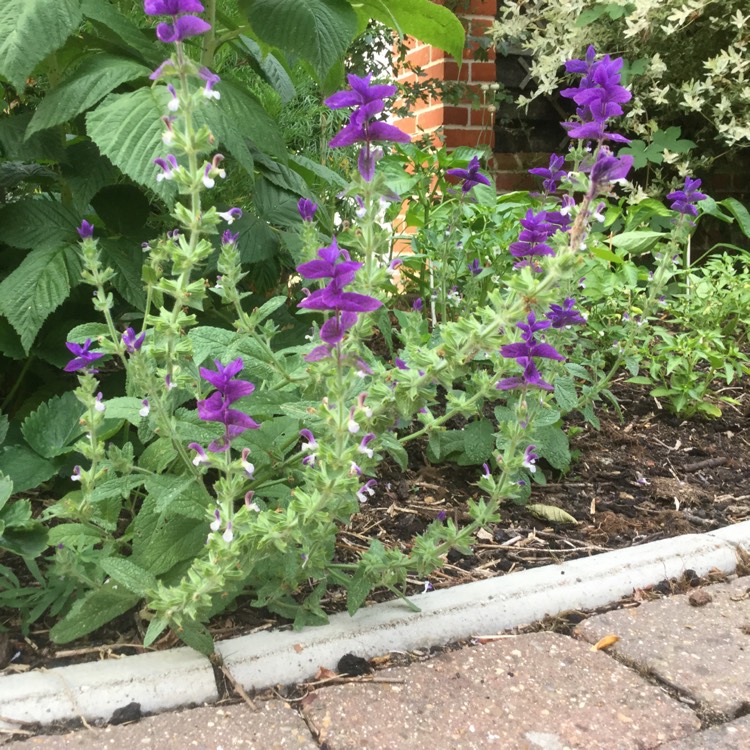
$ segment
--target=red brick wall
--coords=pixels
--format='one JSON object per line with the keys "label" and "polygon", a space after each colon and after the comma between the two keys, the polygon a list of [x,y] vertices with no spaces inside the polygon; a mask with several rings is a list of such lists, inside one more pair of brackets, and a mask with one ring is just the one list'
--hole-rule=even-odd
{"label": "red brick wall", "polygon": [[[427,76],[442,81],[462,81],[468,83],[482,101],[492,102],[492,96],[488,96],[487,85],[496,81],[494,50],[489,50],[487,61],[475,59],[478,43],[471,40],[471,36],[482,36],[495,17],[497,10],[497,0],[471,0],[459,4],[458,12],[467,30],[467,43],[460,68],[457,61],[441,49],[423,44],[413,39],[407,39],[407,62],[423,69]],[[409,117],[394,121],[403,130],[411,134],[434,133],[437,141],[440,137],[448,149],[464,146],[494,148],[494,108],[472,105],[469,101],[456,105],[445,105],[441,100],[429,97],[427,101],[421,100],[415,104]],[[418,79],[413,73],[404,72],[398,78],[399,82],[412,82]],[[433,0],[442,4],[442,0]]]}

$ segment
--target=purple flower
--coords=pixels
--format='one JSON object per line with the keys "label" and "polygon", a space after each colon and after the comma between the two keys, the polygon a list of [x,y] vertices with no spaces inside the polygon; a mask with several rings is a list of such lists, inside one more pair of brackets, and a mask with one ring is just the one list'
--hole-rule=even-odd
{"label": "purple flower", "polygon": [[194,442],[188,443],[188,447],[196,452],[196,456],[192,460],[193,465],[198,466],[203,464],[207,465],[211,463],[210,459],[200,444]]}
{"label": "purple flower", "polygon": [[456,168],[447,170],[446,174],[463,180],[462,189],[462,193],[467,194],[476,184],[483,184],[491,187],[491,181],[485,176],[479,172],[480,167],[479,158],[475,155],[470,161],[467,169]]}
{"label": "purple flower", "polygon": [[158,80],[170,67],[174,72],[175,68],[174,63],[171,58],[170,58],[163,61],[149,76],[149,80]]}
{"label": "purple flower", "polygon": [[364,79],[352,74],[347,77],[351,90],[339,91],[324,101],[331,110],[349,107],[355,108],[348,124],[328,143],[331,148],[348,146],[358,143],[364,144],[358,156],[358,169],[364,180],[368,182],[373,179],[376,162],[382,155],[382,150],[372,150],[371,144],[375,142],[410,142],[410,137],[394,126],[384,122],[372,120],[375,116],[381,113],[385,107],[384,99],[391,97],[396,93],[396,87],[391,85],[369,85],[372,77],[369,73]]}
{"label": "purple flower", "polygon": [[225,434],[218,440],[213,441],[207,448],[212,452],[223,452],[229,449],[230,441],[247,430],[260,428],[258,424],[245,413],[229,408],[236,400],[252,393],[256,387],[250,382],[233,378],[241,372],[243,365],[243,358],[237,358],[224,367],[219,360],[213,360],[218,370],[214,371],[201,367],[199,371],[202,378],[218,389],[206,399],[197,401],[198,414],[202,420],[219,422],[225,425]]}
{"label": "purple flower", "polygon": [[405,361],[397,357],[397,358],[394,359],[394,363],[397,368],[401,370],[409,370],[409,368]]}
{"label": "purple flower", "polygon": [[618,158],[612,155],[608,148],[603,146],[599,150],[597,154],[596,160],[590,169],[590,175],[591,185],[589,191],[589,195],[595,195],[612,182],[621,179],[625,179],[633,164],[634,158],[628,154]]}
{"label": "purple flower", "polygon": [[218,215],[229,224],[231,225],[235,220],[239,220],[243,214],[242,210],[236,207],[234,207],[225,212],[219,212]]}
{"label": "purple flower", "polygon": [[179,166],[176,157],[172,154],[168,154],[166,159],[158,158],[154,159],[153,163],[157,165],[163,171],[157,175],[156,179],[158,183],[163,180],[172,180],[174,175],[174,170],[178,169]]}
{"label": "purple flower", "polygon": [[607,132],[605,128],[607,120],[623,114],[621,104],[630,100],[632,95],[627,89],[620,85],[620,71],[623,65],[622,58],[612,59],[607,54],[600,61],[595,61],[596,53],[594,47],[590,46],[587,51],[585,60],[573,60],[566,63],[566,71],[584,74],[577,87],[561,90],[561,96],[575,100],[579,122],[564,122],[563,126],[571,138],[598,141],[610,140],[628,143],[628,139],[616,133]]}
{"label": "purple flower", "polygon": [[477,257],[473,262],[468,264],[468,269],[472,275],[476,276],[480,274],[482,270],[479,259]]}
{"label": "purple flower", "polygon": [[297,205],[298,211],[303,221],[312,222],[318,207],[313,201],[305,198],[300,198]]}
{"label": "purple flower", "polygon": [[225,230],[222,236],[221,241],[222,245],[236,244],[239,237],[239,233],[233,233],[229,230]]}
{"label": "purple flower", "polygon": [[326,321],[320,329],[320,339],[330,346],[333,346],[342,341],[347,331],[352,328],[359,318],[355,312],[345,311],[337,314]]}
{"label": "purple flower", "polygon": [[76,230],[82,240],[89,239],[93,237],[94,229],[94,225],[90,223],[84,219],[81,224]]}
{"label": "purple flower", "polygon": [[372,449],[368,447],[369,443],[376,437],[374,433],[367,433],[362,439],[358,448],[359,452],[365,455],[369,458],[373,458],[374,453]]}
{"label": "purple flower", "polygon": [[175,18],[173,24],[165,23],[158,23],[156,30],[157,39],[164,43],[174,43],[179,42],[187,38],[203,34],[210,30],[212,26],[198,16],[184,15]]}
{"label": "purple flower", "polygon": [[522,465],[526,468],[532,473],[536,472],[537,468],[535,465],[536,460],[540,457],[534,452],[536,447],[536,446],[532,444],[527,446],[524,453],[524,457]]}
{"label": "purple flower", "polygon": [[197,13],[204,12],[204,8],[199,0],[144,0],[144,12],[148,15],[170,15],[175,16],[182,13]]}
{"label": "purple flower", "polygon": [[422,298],[418,298],[413,301],[412,305],[412,309],[417,312],[422,312],[423,308],[423,302]]}
{"label": "purple flower", "polygon": [[518,240],[510,244],[509,249],[510,254],[517,258],[534,258],[542,256],[554,256],[554,250],[545,242],[558,231],[558,226],[547,221],[547,212],[541,211],[535,215],[532,209],[528,209],[525,217],[519,221],[524,228],[520,233]]}
{"label": "purple flower", "polygon": [[89,338],[82,345],[72,342],[66,342],[66,346],[71,353],[75,355],[73,359],[64,366],[64,371],[68,372],[72,372],[84,369],[92,373],[97,371],[89,368],[90,364],[104,356],[103,353],[90,352],[89,350],[93,341]]}
{"label": "purple flower", "polygon": [[701,180],[692,178],[686,176],[683,190],[677,190],[670,193],[666,196],[668,200],[672,201],[671,209],[685,215],[697,216],[697,208],[694,204],[707,198],[706,195],[698,191],[701,186]]}
{"label": "purple flower", "polygon": [[554,193],[557,188],[557,183],[567,175],[566,171],[562,169],[565,161],[565,157],[554,154],[551,154],[548,167],[533,168],[528,170],[529,173],[543,178],[543,187],[546,193]]}
{"label": "purple flower", "polygon": [[131,354],[140,349],[145,339],[145,331],[140,334],[140,336],[136,337],[133,327],[128,327],[122,335],[122,341],[125,346],[127,352]]}
{"label": "purple flower", "polygon": [[573,325],[581,325],[586,324],[586,320],[578,311],[573,309],[575,302],[575,298],[566,298],[562,306],[554,304],[550,304],[550,310],[546,314],[547,319],[550,321],[553,328],[561,328]]}
{"label": "purple flower", "polygon": [[219,100],[221,96],[220,92],[212,90],[214,86],[221,81],[220,77],[204,66],[199,69],[198,74],[206,83],[203,93],[206,98]]}
{"label": "purple flower", "polygon": [[524,368],[523,376],[516,376],[499,381],[496,385],[497,390],[509,390],[519,387],[534,386],[550,391],[554,390],[553,386],[542,379],[541,375],[534,362],[534,357],[565,361],[564,357],[550,344],[538,342],[535,337],[535,332],[551,327],[551,321],[537,321],[533,311],[528,314],[526,323],[517,322],[517,326],[522,330],[522,341],[502,346],[500,352],[503,357],[516,359],[517,363]]}
{"label": "purple flower", "polygon": [[374,479],[370,479],[358,490],[356,494],[358,499],[361,504],[366,503],[370,497],[374,496],[375,492],[372,488],[378,483]]}

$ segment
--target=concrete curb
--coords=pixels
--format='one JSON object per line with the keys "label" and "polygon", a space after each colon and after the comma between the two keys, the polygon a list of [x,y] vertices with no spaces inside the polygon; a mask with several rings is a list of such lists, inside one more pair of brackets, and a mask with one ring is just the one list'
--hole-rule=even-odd
{"label": "concrete curb", "polygon": [[[341,656],[349,652],[367,658],[392,651],[437,645],[479,634],[490,634],[572,609],[593,608],[614,602],[632,591],[681,574],[689,568],[701,576],[713,568],[732,574],[737,567],[737,546],[750,550],[750,520],[706,534],[687,535],[477,582],[412,597],[421,612],[413,613],[401,602],[389,602],[365,608],[351,618],[345,613],[332,616],[329,625],[300,632],[286,631],[262,632],[217,643],[217,649],[235,678],[249,690],[297,682],[313,676],[320,666],[334,669]],[[144,713],[156,713],[190,704],[217,701],[218,695],[211,664],[191,649],[180,648],[161,652],[0,677],[0,728],[7,729],[26,723],[44,724],[83,717],[90,721],[108,721],[115,709],[137,701]]]}

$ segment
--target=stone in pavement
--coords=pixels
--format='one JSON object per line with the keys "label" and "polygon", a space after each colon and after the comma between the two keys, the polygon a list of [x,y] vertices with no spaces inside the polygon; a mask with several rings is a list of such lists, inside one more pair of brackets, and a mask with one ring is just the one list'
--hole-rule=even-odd
{"label": "stone in pavement", "polygon": [[621,639],[607,651],[640,669],[656,676],[667,684],[676,688],[698,703],[701,709],[709,714],[732,718],[750,702],[750,576],[725,584],[718,584],[708,587],[712,600],[701,606],[692,606],[687,595],[679,595],[642,604],[638,607],[619,610],[592,617],[580,624],[575,633],[592,643],[609,634],[617,635]]}
{"label": "stone in pavement", "polygon": [[694,713],[602,652],[592,652],[587,645],[568,637],[548,632],[506,638],[479,646],[444,654],[430,661],[376,672],[379,682],[353,683],[320,689],[303,702],[303,713],[327,750],[374,748],[381,750],[476,750],[495,747],[507,750],[617,750],[654,748],[661,743],[690,735],[701,725]]}
{"label": "stone in pavement", "polygon": [[145,718],[136,723],[75,732],[64,735],[34,737],[22,742],[13,742],[2,746],[2,750],[123,750],[135,748],[150,748],[164,750],[319,750],[305,723],[297,712],[281,701],[257,703],[259,711],[255,712],[245,704],[220,707],[216,706],[198,708],[179,712],[172,712]]}
{"label": "stone in pavement", "polygon": [[705,750],[709,748],[713,750],[747,750],[750,746],[750,717],[747,716],[729,723],[716,726],[696,734],[691,737],[660,745],[658,750]]}

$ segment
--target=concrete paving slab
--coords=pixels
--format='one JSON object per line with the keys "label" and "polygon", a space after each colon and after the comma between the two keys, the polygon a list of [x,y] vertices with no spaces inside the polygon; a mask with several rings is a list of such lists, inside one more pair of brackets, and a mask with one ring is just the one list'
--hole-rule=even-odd
{"label": "concrete paving slab", "polygon": [[750,746],[750,715],[728,723],[713,727],[687,738],[667,743],[659,746],[659,750],[705,750],[709,748],[713,750],[748,750]]}
{"label": "concrete paving slab", "polygon": [[750,703],[750,576],[731,582],[694,590],[690,595],[677,595],[662,600],[643,603],[639,607],[619,610],[592,617],[577,626],[576,634],[593,644],[606,635],[617,635],[621,639],[608,649],[609,653],[654,675],[698,702],[701,709],[711,714],[732,718]]}
{"label": "concrete paving slab", "polygon": [[303,702],[302,711],[328,750],[359,750],[366,747],[381,750],[469,750],[491,748],[534,750],[642,750],[695,733],[701,724],[693,712],[602,652],[594,652],[577,640],[551,632],[511,637],[473,648],[447,653],[431,661],[377,672],[381,682],[350,684],[320,689]]}
{"label": "concrete paving slab", "polygon": [[3,750],[105,750],[109,748],[120,750],[135,748],[157,748],[161,750],[230,750],[235,748],[245,750],[319,750],[305,723],[297,712],[281,701],[259,703],[257,713],[244,704],[224,707],[212,706],[148,717],[136,723],[89,730],[83,730],[63,735],[36,737],[3,745]]}

